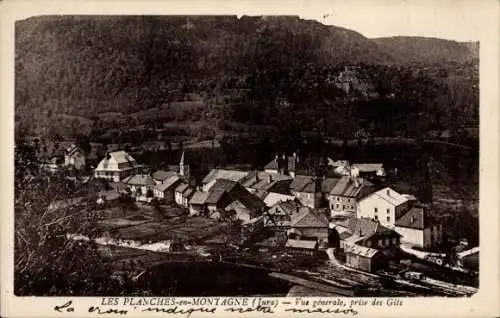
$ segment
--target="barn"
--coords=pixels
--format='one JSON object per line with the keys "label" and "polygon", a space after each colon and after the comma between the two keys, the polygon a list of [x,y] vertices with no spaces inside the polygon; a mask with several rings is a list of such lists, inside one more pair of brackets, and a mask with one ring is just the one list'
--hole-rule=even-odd
{"label": "barn", "polygon": [[386,257],[382,252],[378,250],[357,245],[353,244],[344,244],[344,251],[346,258],[346,265],[353,268],[364,271],[369,272],[375,272],[379,270],[386,269],[389,263]]}

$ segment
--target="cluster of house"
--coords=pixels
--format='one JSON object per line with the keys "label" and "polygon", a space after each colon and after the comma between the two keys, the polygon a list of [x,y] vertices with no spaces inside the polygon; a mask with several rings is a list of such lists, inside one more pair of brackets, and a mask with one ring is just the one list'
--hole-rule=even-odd
{"label": "cluster of house", "polygon": [[373,271],[386,267],[389,260],[397,257],[399,244],[404,243],[425,249],[442,244],[442,226],[429,218],[429,207],[419,203],[414,196],[400,193],[389,187],[378,189],[369,179],[386,175],[382,164],[351,164],[346,161],[329,161],[329,165],[335,173],[335,177],[319,177],[300,174],[299,168],[300,162],[296,153],[291,156],[277,156],[261,170],[245,171],[226,169],[213,169],[203,179],[200,185],[196,185],[190,177],[189,166],[183,153],[178,166],[172,166],[165,170],[148,173],[126,151],[115,151],[107,154],[94,171],[95,178],[101,178],[126,185],[131,193],[139,200],[148,200],[155,198],[168,202],[173,202],[188,209],[190,215],[201,215],[213,218],[221,218],[227,212],[232,212],[233,217],[241,220],[242,228],[251,233],[259,229],[267,228],[282,235],[279,245],[294,253],[312,255],[321,249],[332,248],[342,251],[348,265],[367,271]]}

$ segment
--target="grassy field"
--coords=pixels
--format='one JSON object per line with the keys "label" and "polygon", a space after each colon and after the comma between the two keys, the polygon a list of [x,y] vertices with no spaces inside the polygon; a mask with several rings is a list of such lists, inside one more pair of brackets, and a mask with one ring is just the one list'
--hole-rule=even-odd
{"label": "grassy field", "polygon": [[[209,218],[201,217],[188,217],[183,209],[176,207],[163,207],[161,214],[153,209],[155,208],[145,205],[139,205],[137,210],[126,211],[124,216],[122,210],[117,207],[103,211],[101,215],[102,219],[99,223],[103,230],[111,235],[121,239],[130,240],[134,240],[142,242],[156,242],[166,240],[177,239],[186,243],[194,242],[201,243],[205,240],[213,239],[218,236],[224,235],[227,225]],[[223,243],[225,238],[221,237]]]}

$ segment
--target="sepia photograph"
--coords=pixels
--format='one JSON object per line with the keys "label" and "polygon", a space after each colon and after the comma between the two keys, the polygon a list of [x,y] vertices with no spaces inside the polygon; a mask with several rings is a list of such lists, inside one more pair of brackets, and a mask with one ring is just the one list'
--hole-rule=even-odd
{"label": "sepia photograph", "polygon": [[[373,33],[357,19],[342,19],[340,9],[321,12],[313,17],[286,14],[178,15],[168,13],[125,15],[38,15],[16,20],[14,34],[14,169],[13,292],[14,296],[263,297],[471,297],[479,291],[479,165],[480,121],[479,90],[480,38],[472,32],[438,32],[451,29],[444,23],[398,30],[387,28]],[[387,9],[387,19],[398,16],[398,11]]]}

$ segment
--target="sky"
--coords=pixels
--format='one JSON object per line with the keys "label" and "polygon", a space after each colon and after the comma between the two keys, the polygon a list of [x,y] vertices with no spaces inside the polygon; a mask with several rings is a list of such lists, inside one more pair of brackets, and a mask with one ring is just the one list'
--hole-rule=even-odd
{"label": "sky", "polygon": [[354,30],[369,38],[378,37],[399,36],[397,35],[435,37],[459,41],[479,41],[481,32],[485,29],[485,10],[489,9],[485,6],[481,6],[481,2],[488,1],[456,0],[445,0],[433,1],[429,0],[407,1],[395,0],[369,1],[354,0],[349,2],[343,1],[324,1],[324,14],[306,10],[300,15],[304,18],[314,19],[324,24],[339,26]]}

